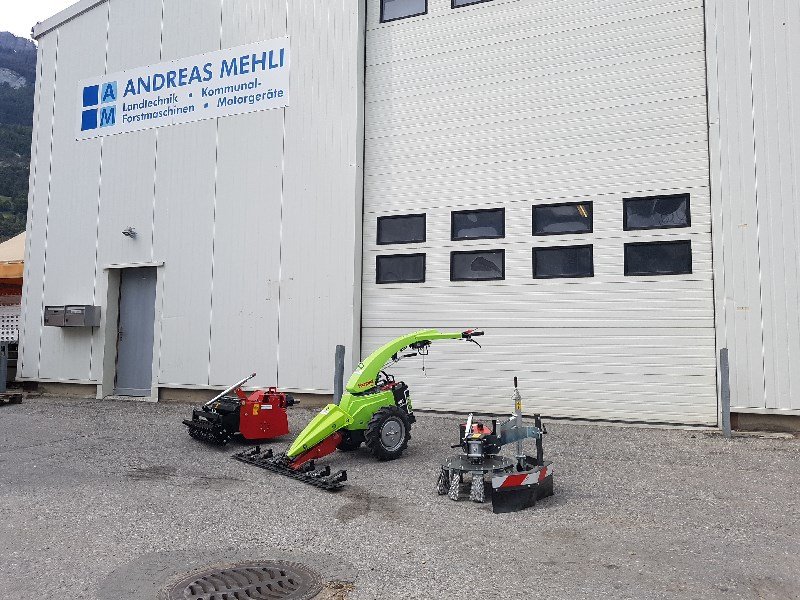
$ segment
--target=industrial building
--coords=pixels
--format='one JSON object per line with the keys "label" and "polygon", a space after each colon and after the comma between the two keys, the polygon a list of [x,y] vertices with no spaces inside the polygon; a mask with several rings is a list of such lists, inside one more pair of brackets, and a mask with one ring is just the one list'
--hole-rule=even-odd
{"label": "industrial building", "polygon": [[439,410],[506,411],[512,376],[519,376],[527,408],[550,416],[715,426],[720,411],[720,349],[729,349],[732,410],[740,414],[800,415],[800,320],[797,309],[800,273],[800,64],[800,6],[790,0],[391,0],[83,0],[33,28],[39,49],[19,368],[20,379],[63,386],[94,396],[131,395],[155,399],[226,386],[255,370],[257,383],[309,394],[331,394],[334,345],[347,346],[347,369],[387,339],[414,328],[486,329],[481,348],[439,344],[423,364],[406,361],[398,372],[415,390],[415,407]]}

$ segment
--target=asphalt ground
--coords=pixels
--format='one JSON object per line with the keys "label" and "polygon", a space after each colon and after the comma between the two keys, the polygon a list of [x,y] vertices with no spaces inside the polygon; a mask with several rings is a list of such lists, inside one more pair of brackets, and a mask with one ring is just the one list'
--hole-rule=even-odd
{"label": "asphalt ground", "polygon": [[[343,492],[328,493],[230,459],[231,453],[245,446],[235,443],[219,450],[190,439],[180,421],[190,413],[187,405],[28,398],[22,405],[0,406],[0,596],[5,600],[55,599],[130,600],[156,599],[159,588],[186,570],[227,560],[290,559],[309,565],[333,583],[325,596],[351,600],[381,598],[636,598],[769,599],[800,598],[800,439],[747,436],[727,440],[712,432],[551,422],[544,450],[555,467],[555,496],[522,513],[495,515],[488,506],[436,496],[435,484],[441,460],[452,453],[459,420],[456,416],[420,414],[407,452],[399,461],[376,463],[363,451],[332,456],[330,465],[348,470],[349,480]],[[291,430],[298,432],[314,413],[290,408]]]}

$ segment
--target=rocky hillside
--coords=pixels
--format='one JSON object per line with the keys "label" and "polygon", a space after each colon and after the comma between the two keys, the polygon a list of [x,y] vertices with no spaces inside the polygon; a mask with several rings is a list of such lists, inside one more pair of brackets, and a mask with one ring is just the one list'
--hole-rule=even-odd
{"label": "rocky hillside", "polygon": [[4,241],[24,231],[27,208],[27,194],[30,157],[31,129],[36,68],[36,46],[32,41],[17,37],[7,32],[0,32],[0,241]]}

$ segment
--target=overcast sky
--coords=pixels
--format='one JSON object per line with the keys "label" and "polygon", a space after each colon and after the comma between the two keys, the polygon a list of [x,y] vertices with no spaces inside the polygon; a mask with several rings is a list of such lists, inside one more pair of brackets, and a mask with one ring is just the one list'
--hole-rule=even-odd
{"label": "overcast sky", "polygon": [[4,7],[0,11],[0,31],[9,31],[20,37],[30,38],[31,27],[38,22],[42,21],[69,6],[78,0],[1,0]]}

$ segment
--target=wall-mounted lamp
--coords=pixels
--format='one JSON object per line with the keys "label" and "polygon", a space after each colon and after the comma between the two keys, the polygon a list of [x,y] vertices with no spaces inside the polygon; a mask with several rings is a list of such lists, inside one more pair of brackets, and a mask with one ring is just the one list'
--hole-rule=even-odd
{"label": "wall-mounted lamp", "polygon": [[134,239],[137,237],[137,233],[135,229],[133,227],[129,227],[122,231],[123,235],[130,238]]}

